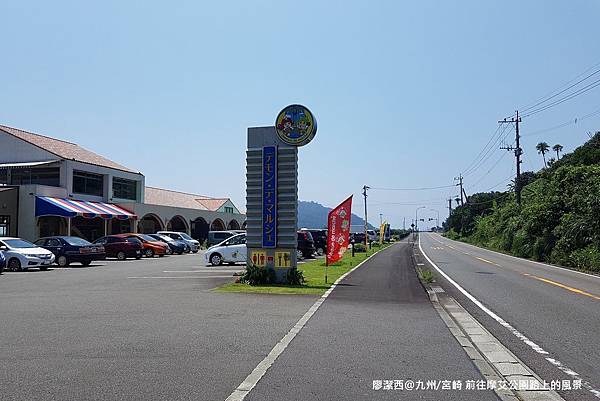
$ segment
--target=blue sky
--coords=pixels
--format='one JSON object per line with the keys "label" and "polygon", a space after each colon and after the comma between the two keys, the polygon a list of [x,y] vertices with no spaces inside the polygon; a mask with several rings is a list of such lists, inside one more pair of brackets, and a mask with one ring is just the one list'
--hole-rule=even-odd
{"label": "blue sky", "polygon": [[[527,105],[600,62],[599,2],[579,1],[271,1],[85,2],[5,2],[0,5],[3,60],[1,70],[0,123],[73,141],[144,173],[149,185],[216,196],[229,196],[244,209],[246,127],[272,125],[278,111],[288,103],[306,104],[318,118],[319,130],[314,142],[300,149],[299,198],[333,206],[354,192],[356,213],[362,213],[361,187],[366,184],[375,188],[411,188],[449,185],[473,161],[497,128],[496,121]],[[370,191],[370,222],[378,223],[380,213],[396,227],[414,216],[416,206],[428,206],[421,214],[433,218],[436,209],[446,217],[447,197],[459,193],[453,188],[425,191]],[[534,150],[536,142],[561,143],[567,152],[586,140],[588,131],[600,130],[600,115],[563,128],[523,138],[524,170],[539,169],[543,160]],[[574,99],[522,121],[523,136],[600,109],[600,87]],[[483,165],[464,177],[468,194],[503,184],[513,173],[514,158],[495,149]]]}

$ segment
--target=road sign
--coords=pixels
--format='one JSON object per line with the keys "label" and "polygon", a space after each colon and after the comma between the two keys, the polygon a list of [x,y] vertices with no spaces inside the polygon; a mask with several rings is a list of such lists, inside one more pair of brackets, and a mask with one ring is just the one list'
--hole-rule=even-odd
{"label": "road sign", "polygon": [[253,251],[252,250],[250,259],[255,266],[260,267],[264,267],[266,266],[267,258],[267,252],[262,250],[258,250],[260,251]]}
{"label": "road sign", "polygon": [[283,252],[279,251],[275,253],[275,267],[278,268],[289,268],[291,265],[291,254],[288,250]]}

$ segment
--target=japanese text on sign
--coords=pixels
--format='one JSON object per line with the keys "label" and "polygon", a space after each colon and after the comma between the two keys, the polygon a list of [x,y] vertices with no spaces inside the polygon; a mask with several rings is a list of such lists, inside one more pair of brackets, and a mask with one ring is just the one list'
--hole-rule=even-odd
{"label": "japanese text on sign", "polygon": [[277,240],[277,148],[274,146],[267,146],[263,148],[263,172],[262,209],[262,225],[263,231],[262,246],[266,248],[275,248]]}

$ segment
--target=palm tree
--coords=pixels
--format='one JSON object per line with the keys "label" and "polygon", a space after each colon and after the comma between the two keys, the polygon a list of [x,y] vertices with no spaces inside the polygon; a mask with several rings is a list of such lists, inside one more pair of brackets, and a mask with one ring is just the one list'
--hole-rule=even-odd
{"label": "palm tree", "polygon": [[546,142],[541,142],[536,145],[536,149],[539,151],[537,152],[543,156],[543,158],[545,167],[547,167],[546,158],[545,160],[545,155],[548,151],[550,147],[549,146]]}
{"label": "palm tree", "polygon": [[557,160],[560,160],[560,156],[559,153],[563,150],[563,146],[559,144],[556,144],[551,148],[556,152],[557,156]]}

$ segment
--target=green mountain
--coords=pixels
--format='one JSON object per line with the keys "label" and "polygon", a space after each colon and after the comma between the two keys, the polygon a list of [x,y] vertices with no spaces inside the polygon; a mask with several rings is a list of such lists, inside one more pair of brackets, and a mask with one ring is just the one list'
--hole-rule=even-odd
{"label": "green mountain", "polygon": [[[327,222],[328,214],[331,209],[324,206],[316,202],[310,201],[299,201],[298,208],[298,228],[327,228]],[[351,219],[352,231],[359,231],[359,226],[363,227],[365,220],[353,213]],[[376,228],[369,224],[369,229],[374,229]]]}

